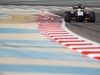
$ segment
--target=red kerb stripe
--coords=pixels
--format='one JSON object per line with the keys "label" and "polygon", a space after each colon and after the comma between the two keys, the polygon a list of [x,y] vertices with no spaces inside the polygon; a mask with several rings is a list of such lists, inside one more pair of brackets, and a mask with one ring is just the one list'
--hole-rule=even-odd
{"label": "red kerb stripe", "polygon": [[85,40],[76,40],[72,41],[59,41],[59,43],[66,42],[85,42]]}
{"label": "red kerb stripe", "polygon": [[81,49],[100,49],[100,47],[83,47],[79,48],[73,48],[74,50]]}
{"label": "red kerb stripe", "polygon": [[100,51],[85,51],[81,52],[83,54],[88,55],[86,54],[96,53],[100,53]]}
{"label": "red kerb stripe", "polygon": [[100,60],[100,57],[94,57],[94,59]]}
{"label": "red kerb stripe", "polygon": [[82,44],[67,44],[64,46],[68,46],[77,45],[94,45],[91,43],[84,43]]}
{"label": "red kerb stripe", "polygon": [[56,38],[53,40],[64,39],[79,39],[76,37],[74,38]]}

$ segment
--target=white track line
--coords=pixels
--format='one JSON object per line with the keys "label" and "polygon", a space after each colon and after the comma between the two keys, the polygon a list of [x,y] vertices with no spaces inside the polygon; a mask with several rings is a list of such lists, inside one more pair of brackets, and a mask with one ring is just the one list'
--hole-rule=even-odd
{"label": "white track line", "polygon": [[63,21],[61,25],[63,29],[67,32],[68,32],[74,36],[79,37],[77,38],[82,39],[92,43],[98,46],[100,46],[100,44],[96,42],[90,40],[82,37],[76,34],[71,31],[65,26],[65,22]]}

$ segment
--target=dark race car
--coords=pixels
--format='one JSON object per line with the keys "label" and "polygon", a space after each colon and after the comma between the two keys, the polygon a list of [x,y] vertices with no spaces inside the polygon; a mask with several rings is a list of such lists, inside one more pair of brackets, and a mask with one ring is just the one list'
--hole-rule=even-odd
{"label": "dark race car", "polygon": [[72,12],[69,11],[68,13],[67,10],[64,14],[64,18],[65,22],[70,22],[71,20],[75,20],[77,22],[82,22],[86,21],[91,22],[95,22],[95,12],[89,12],[84,10],[85,8],[86,7],[80,4],[76,5],[78,6],[73,6],[74,11]]}

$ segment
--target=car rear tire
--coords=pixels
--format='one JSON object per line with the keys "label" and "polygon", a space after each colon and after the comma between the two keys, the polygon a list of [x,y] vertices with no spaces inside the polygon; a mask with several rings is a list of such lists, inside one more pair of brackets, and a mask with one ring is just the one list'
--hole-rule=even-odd
{"label": "car rear tire", "polygon": [[95,22],[95,13],[94,12],[90,12],[89,18],[91,18],[87,21],[90,22]]}
{"label": "car rear tire", "polygon": [[65,12],[64,14],[64,18],[65,22],[70,22],[71,20],[71,12]]}

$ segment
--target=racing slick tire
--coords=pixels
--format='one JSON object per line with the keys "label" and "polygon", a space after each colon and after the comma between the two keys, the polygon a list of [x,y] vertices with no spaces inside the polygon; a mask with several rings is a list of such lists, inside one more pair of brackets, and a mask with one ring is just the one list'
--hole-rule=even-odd
{"label": "racing slick tire", "polygon": [[71,12],[65,12],[64,14],[64,18],[65,22],[70,22],[71,20]]}
{"label": "racing slick tire", "polygon": [[95,22],[95,13],[94,12],[90,12],[89,18],[88,22]]}

